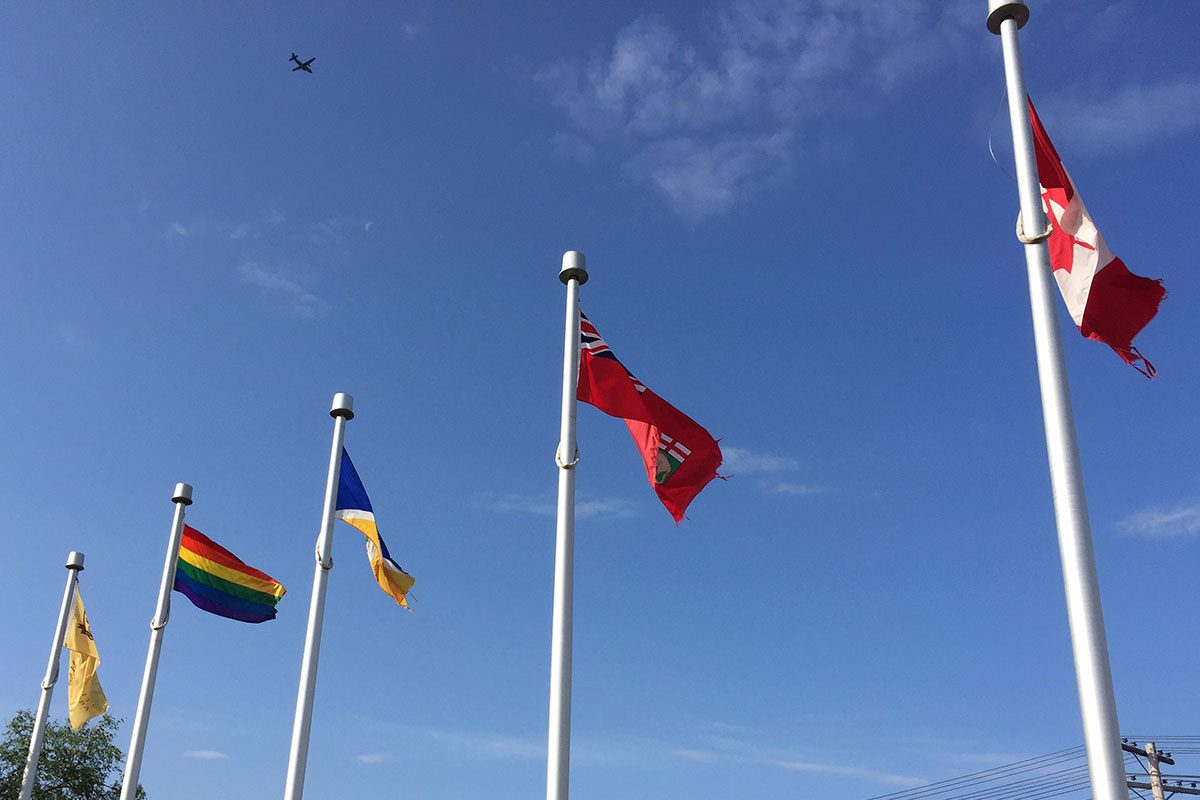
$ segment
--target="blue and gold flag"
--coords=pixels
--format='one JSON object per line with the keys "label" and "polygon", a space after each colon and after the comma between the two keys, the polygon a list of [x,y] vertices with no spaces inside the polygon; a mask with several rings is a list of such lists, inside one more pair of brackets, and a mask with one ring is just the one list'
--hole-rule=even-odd
{"label": "blue and gold flag", "polygon": [[408,607],[406,596],[415,582],[392,558],[386,545],[378,531],[372,506],[361,480],[345,448],[343,447],[335,516],[362,532],[367,539],[366,548],[369,560],[376,579],[383,591],[393,597],[401,606]]}

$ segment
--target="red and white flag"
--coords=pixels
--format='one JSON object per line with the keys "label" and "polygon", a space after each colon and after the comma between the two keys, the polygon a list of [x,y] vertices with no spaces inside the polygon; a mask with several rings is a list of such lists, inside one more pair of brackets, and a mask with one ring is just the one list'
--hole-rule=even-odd
{"label": "red and white flag", "polygon": [[1154,317],[1165,294],[1161,281],[1135,275],[1110,251],[1089,215],[1072,181],[1030,101],[1031,118],[1043,207],[1053,228],[1048,241],[1049,256],[1054,275],[1070,314],[1083,336],[1108,344],[1123,360],[1151,378],[1156,374],[1155,368],[1132,344],[1132,340]]}
{"label": "red and white flag", "polygon": [[646,468],[647,476],[655,492],[677,523],[682,519],[690,502],[716,475],[723,458],[718,443],[704,428],[650,390],[627,370],[600,336],[594,325],[581,313],[580,329],[581,343],[580,368],[577,389],[578,400],[591,404],[605,413],[625,420]]}

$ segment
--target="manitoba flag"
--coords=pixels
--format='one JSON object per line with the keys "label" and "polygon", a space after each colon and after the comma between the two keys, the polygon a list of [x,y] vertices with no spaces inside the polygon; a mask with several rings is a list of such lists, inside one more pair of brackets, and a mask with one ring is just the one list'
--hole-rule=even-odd
{"label": "manitoba flag", "polygon": [[581,314],[581,355],[577,397],[608,414],[625,420],[644,462],[649,480],[660,500],[677,522],[681,520],[689,503],[716,475],[723,458],[718,444],[705,429],[650,390],[621,364],[586,316]]}
{"label": "manitoba flag", "polygon": [[1132,340],[1153,318],[1166,292],[1159,281],[1132,274],[1120,259],[1111,252],[1093,222],[1060,158],[1030,101],[1031,117],[1043,207],[1052,227],[1048,242],[1049,256],[1054,276],[1073,320],[1085,337],[1106,343],[1125,361],[1149,377],[1154,377],[1156,370],[1132,344]]}

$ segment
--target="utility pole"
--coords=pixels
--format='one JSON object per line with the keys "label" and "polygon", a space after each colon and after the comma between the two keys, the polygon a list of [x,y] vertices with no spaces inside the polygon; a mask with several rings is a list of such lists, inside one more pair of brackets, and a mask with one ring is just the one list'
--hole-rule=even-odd
{"label": "utility pole", "polygon": [[[1122,749],[1126,752],[1147,758],[1149,783],[1137,781],[1127,781],[1127,787],[1135,789],[1147,789],[1151,790],[1154,800],[1166,800],[1162,778],[1159,767],[1160,762],[1174,766],[1175,762],[1169,754],[1159,754],[1154,742],[1147,742],[1144,748],[1139,747],[1134,743],[1122,743]],[[1171,795],[1177,794],[1200,795],[1200,788],[1179,786],[1166,786]]]}

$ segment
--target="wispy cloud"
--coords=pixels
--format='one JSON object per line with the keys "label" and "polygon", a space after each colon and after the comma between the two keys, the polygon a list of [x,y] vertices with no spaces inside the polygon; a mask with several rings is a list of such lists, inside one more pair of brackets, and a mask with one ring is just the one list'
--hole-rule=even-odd
{"label": "wispy cloud", "polygon": [[272,206],[256,217],[236,224],[230,234],[230,239],[234,241],[243,241],[262,238],[286,222],[286,218],[276,207]]}
{"label": "wispy cloud", "polygon": [[1145,508],[1131,514],[1120,521],[1117,526],[1126,533],[1151,538],[1162,538],[1200,534],[1200,503],[1169,506],[1158,505]]}
{"label": "wispy cloud", "polygon": [[[463,757],[511,759],[536,759],[545,757],[546,748],[544,740],[491,732],[477,731],[451,730],[387,723],[379,723],[378,727],[409,742],[413,740],[422,740]],[[378,763],[372,760],[363,763]],[[359,756],[359,761],[363,760],[365,756]]]}
{"label": "wispy cloud", "polygon": [[1091,92],[1072,97],[1050,98],[1044,110],[1047,127],[1052,136],[1094,152],[1123,150],[1182,135],[1200,129],[1200,75],[1182,75],[1156,83],[1128,83],[1115,89],[1111,86],[1097,87]]}
{"label": "wispy cloud", "polygon": [[370,753],[366,754],[356,755],[355,760],[364,764],[379,764],[391,760],[391,755],[386,753]]}
{"label": "wispy cloud", "polygon": [[[893,786],[912,787],[928,783],[925,778],[875,769],[854,767],[843,761],[820,761],[786,748],[754,741],[738,726],[707,723],[673,741],[659,737],[578,735],[572,738],[572,763],[612,769],[642,769],[662,767],[673,759],[719,766],[770,768],[797,773],[841,775]],[[420,742],[464,759],[482,760],[487,759],[534,761],[545,759],[546,745],[544,738],[474,730],[450,730],[379,721],[370,721],[381,739],[395,739],[397,744],[411,750]],[[370,753],[357,756],[359,762],[372,764],[391,759],[388,753]]]}
{"label": "wispy cloud", "polygon": [[66,322],[59,322],[57,329],[59,343],[66,348],[73,350],[80,348],[84,344],[84,340],[79,334],[75,328]]}
{"label": "wispy cloud", "polygon": [[793,458],[754,452],[748,449],[729,446],[722,446],[723,463],[722,468],[732,474],[771,473],[795,470],[799,468],[799,462]]}
{"label": "wispy cloud", "polygon": [[171,221],[167,227],[166,234],[168,238],[191,238],[201,232],[203,228],[202,224],[198,222],[184,223],[176,221]]}
{"label": "wispy cloud", "polygon": [[218,751],[208,750],[190,750],[183,753],[184,758],[204,760],[225,760],[229,758],[228,755]]}
{"label": "wispy cloud", "polygon": [[[542,736],[523,736],[474,730],[451,730],[387,723],[377,723],[385,737],[395,737],[411,750],[418,741],[452,754],[461,759],[517,761],[540,761],[546,758],[546,742]],[[670,748],[660,740],[634,737],[603,737],[577,735],[572,737],[572,760],[574,764],[615,769],[645,768],[660,765]]]}
{"label": "wispy cloud", "polygon": [[375,224],[373,220],[362,218],[338,217],[333,217],[311,224],[306,239],[314,245],[325,246],[342,243],[351,235],[360,233],[364,234],[369,233]]}
{"label": "wispy cloud", "polygon": [[299,318],[309,319],[315,317],[325,310],[327,304],[298,282],[281,271],[269,268],[257,262],[245,262],[239,269],[241,280],[245,283],[255,287],[264,295],[283,302],[290,311]]}
{"label": "wispy cloud", "polygon": [[796,482],[779,481],[769,484],[769,490],[774,493],[797,496],[809,496],[826,493],[831,490],[827,487]]}
{"label": "wispy cloud", "polygon": [[880,783],[909,788],[920,786],[928,782],[926,779],[910,775],[880,771],[850,766],[844,764],[767,758],[763,760],[764,764],[793,772],[839,775],[864,779]]}
{"label": "wispy cloud", "polygon": [[859,767],[836,761],[832,762],[809,759],[773,745],[759,743],[725,733],[713,735],[701,735],[697,738],[704,743],[699,746],[673,747],[669,754],[684,760],[713,765],[734,765],[772,768],[799,773],[834,775],[857,778],[877,783],[908,788],[926,784],[927,779],[911,775]]}
{"label": "wispy cloud", "polygon": [[[495,512],[525,514],[548,517],[554,517],[557,511],[556,500],[549,496],[532,497],[514,494],[505,494],[486,501],[485,505]],[[615,517],[620,518],[636,516],[636,507],[630,501],[620,498],[578,499],[575,506],[576,518]]]}
{"label": "wispy cloud", "polygon": [[708,21],[695,39],[687,39],[663,18],[643,15],[618,32],[610,47],[593,55],[589,63],[557,63],[544,67],[536,76],[564,117],[564,128],[551,137],[555,150],[588,158],[598,151],[617,158],[624,174],[655,189],[680,215],[696,219],[724,211],[773,182],[791,166],[796,150],[821,136],[822,121],[849,108],[860,114],[866,99],[881,100],[902,84],[954,57],[972,33],[974,3],[917,0],[892,5],[862,0],[722,0],[700,19]]}

